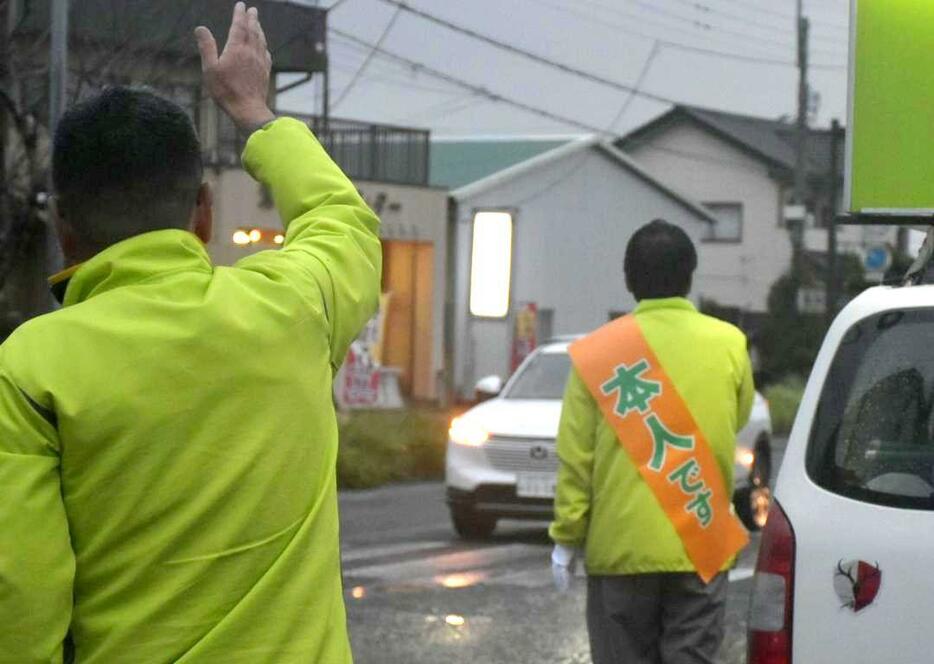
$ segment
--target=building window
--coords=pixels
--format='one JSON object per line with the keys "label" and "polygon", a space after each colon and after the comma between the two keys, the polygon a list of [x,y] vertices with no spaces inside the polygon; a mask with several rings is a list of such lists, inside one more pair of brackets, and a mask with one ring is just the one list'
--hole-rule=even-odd
{"label": "building window", "polygon": [[741,242],[743,238],[743,207],[741,203],[705,203],[704,207],[709,211],[716,221],[708,232],[704,239],[708,242]]}
{"label": "building window", "polygon": [[513,217],[509,212],[476,212],[473,221],[473,234],[471,260],[469,308],[473,316],[488,318],[505,318],[509,312],[513,230]]}

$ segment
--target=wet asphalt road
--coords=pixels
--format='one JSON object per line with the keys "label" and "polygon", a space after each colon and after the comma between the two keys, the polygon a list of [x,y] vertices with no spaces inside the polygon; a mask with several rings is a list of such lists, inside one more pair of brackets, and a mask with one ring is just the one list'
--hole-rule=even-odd
{"label": "wet asphalt road", "polygon": [[[356,664],[419,664],[462,663],[475,664],[590,663],[584,616],[585,579],[581,578],[568,595],[560,595],[552,589],[549,558],[550,546],[544,523],[503,521],[489,542],[467,544],[456,537],[450,525],[441,483],[398,486],[363,492],[348,492],[341,494],[342,538],[345,593],[352,642]],[[721,659],[726,664],[745,663],[746,612],[759,537],[755,535],[731,576],[727,613],[727,633]]]}

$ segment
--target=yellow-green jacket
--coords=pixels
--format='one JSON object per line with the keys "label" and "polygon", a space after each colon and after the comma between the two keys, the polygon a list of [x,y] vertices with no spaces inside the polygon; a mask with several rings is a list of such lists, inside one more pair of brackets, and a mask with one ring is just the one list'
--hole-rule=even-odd
{"label": "yellow-green jacket", "polygon": [[351,660],[341,585],[335,476],[337,430],[332,400],[332,377],[354,336],[376,308],[382,267],[377,218],[301,122],[281,118],[250,137],[243,157],[247,169],[271,190],[287,229],[285,248],[244,257],[234,268],[213,267],[203,244],[191,233],[173,230],[155,231],[112,246],[79,267],[68,282],[63,309],[23,325],[0,349],[0,663],[60,662],[65,634],[71,629],[79,664],[158,663],[345,663]]}
{"label": "yellow-green jacket", "polygon": [[[585,548],[588,575],[610,575],[695,571],[675,530],[576,372],[572,370],[565,394],[556,450],[560,460],[555,506],[556,516],[549,531],[555,543]],[[701,314],[684,298],[643,300],[634,312],[642,332],[713,449],[726,486],[732,489],[736,433],[748,420],[755,395],[745,336],[734,326]]]}

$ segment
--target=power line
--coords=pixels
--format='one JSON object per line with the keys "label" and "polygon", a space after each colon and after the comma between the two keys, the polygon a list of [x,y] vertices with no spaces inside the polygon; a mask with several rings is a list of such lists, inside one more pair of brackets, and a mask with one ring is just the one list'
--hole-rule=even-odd
{"label": "power line", "polygon": [[[575,10],[561,5],[557,5],[546,0],[528,0],[535,3],[549,8],[553,10],[574,16],[584,21],[603,27],[610,27],[616,31],[649,40],[656,40],[663,46],[672,49],[708,55],[715,57],[743,62],[773,66],[798,67],[796,62],[767,56],[751,55],[719,50],[707,47],[674,41],[635,30],[628,26],[610,22]],[[846,65],[818,64],[813,68],[846,70]]]}
{"label": "power line", "polygon": [[[598,84],[665,104],[677,104],[681,102],[659,95],[643,91],[635,87],[565,64],[526,50],[440,17],[434,14],[414,7],[401,0],[381,0],[384,2],[425,20],[491,45],[496,48],[524,57],[538,63]],[[662,40],[655,40],[660,46],[695,51],[702,50],[708,54],[729,57],[722,53]],[[768,60],[750,56],[744,57],[746,61],[791,67],[797,65],[793,61]]]}
{"label": "power line", "polygon": [[[719,16],[731,21],[740,23],[745,26],[751,26],[782,33],[791,36],[795,35],[793,28],[783,27],[784,24],[762,22],[750,17],[724,10],[700,0],[672,0],[690,8],[701,14]],[[826,36],[814,36],[814,39],[838,45],[846,44],[838,38]],[[789,24],[794,17],[783,17]]]}
{"label": "power line", "polygon": [[[589,133],[601,135],[612,140],[622,138],[622,135],[570,118],[540,108],[493,92],[486,88],[471,83],[380,47],[374,49],[377,54],[403,65],[408,69],[423,72],[428,75],[470,91],[491,101],[512,106],[520,110],[554,121],[581,129]],[[645,149],[671,154],[701,163],[706,163],[727,166],[747,173],[750,165],[741,162],[692,152],[657,146],[646,143],[639,146]],[[347,41],[372,50],[375,45],[337,28],[330,27],[329,32]]]}
{"label": "power line", "polygon": [[[703,21],[697,18],[688,17],[675,11],[641,0],[627,0],[646,11],[675,20],[687,23],[703,30],[720,32],[731,37],[747,40],[753,39],[757,42],[762,42],[783,48],[793,48],[793,40],[789,34],[787,40],[779,40],[766,37],[755,36],[730,28]],[[601,7],[608,11],[612,11],[614,9],[590,0],[584,0]],[[766,26],[769,31],[774,32],[776,26]],[[696,7],[693,2],[687,3]]]}
{"label": "power line", "polygon": [[[578,128],[590,133],[605,135],[615,138],[619,138],[617,134],[612,134],[599,127],[528,104],[492,91],[485,87],[473,84],[451,75],[377,46],[351,34],[331,26],[328,31],[341,38],[369,48],[385,57],[404,64],[409,67],[426,73],[434,77],[472,91],[493,101],[503,103],[550,120]],[[671,100],[663,103],[676,103]]]}
{"label": "power line", "polygon": [[[690,52],[755,64],[772,66],[793,67],[797,67],[797,63],[790,61],[766,58],[755,56],[750,56],[728,53],[715,50],[672,42],[658,41],[661,46],[675,50]],[[849,67],[845,65],[816,64],[811,66],[812,69],[844,71]]]}
{"label": "power line", "polygon": [[[360,82],[365,82],[401,88],[440,95],[448,95],[459,92],[459,89],[437,87],[425,85],[389,76],[380,72],[373,72],[372,74],[362,77]],[[357,68],[357,66],[349,66],[331,62],[332,69],[352,74]],[[397,68],[392,71],[398,71]]]}
{"label": "power line", "polygon": [[[545,0],[529,0],[536,4],[547,7],[553,10],[575,16],[589,22],[605,27],[611,27],[622,32],[635,33],[629,26],[637,25],[641,28],[650,28],[654,27],[663,31],[665,36],[654,38],[669,39],[672,32],[681,33],[691,40],[700,37],[710,39],[718,39],[717,35],[697,29],[702,26],[695,25],[692,31],[647,17],[645,13],[637,14],[622,10],[616,7],[611,8],[601,4],[595,4],[593,0],[578,0],[573,8],[562,3]],[[582,11],[575,5],[585,3],[624,20],[625,24],[613,23],[604,16],[597,17],[590,13]],[[755,45],[760,48],[771,48],[758,43]],[[786,45],[782,45],[782,50],[787,49]]]}
{"label": "power line", "polygon": [[[660,51],[660,44],[656,41],[652,46],[652,48],[634,85],[635,90],[639,90],[645,81],[655,59]],[[630,93],[608,128],[612,132],[624,116],[636,98],[636,93]]]}
{"label": "power line", "polygon": [[[628,31],[625,26],[632,25],[637,25],[641,27],[654,27],[664,31],[665,37],[659,39],[667,39],[672,32],[677,32],[685,35],[690,39],[701,37],[705,39],[719,39],[717,35],[712,32],[712,26],[680,17],[676,17],[690,24],[693,29],[673,25],[669,22],[661,22],[656,18],[647,17],[647,12],[635,13],[616,7],[609,7],[594,0],[576,0],[575,5],[586,4],[598,11],[604,12],[626,21],[626,25],[614,24],[609,23],[603,15],[597,18],[590,13],[585,13],[576,8],[572,8],[561,3],[544,0],[531,0],[537,4],[545,6],[554,10],[570,14],[605,27],[609,25],[617,29]],[[667,11],[654,6],[649,6],[648,13],[660,15],[670,21]],[[775,48],[760,43],[756,41],[756,48]],[[785,43],[778,46],[783,50],[789,48]],[[742,38],[748,38],[747,34]],[[731,41],[736,41],[731,37]]]}
{"label": "power line", "polygon": [[[599,11],[605,12],[630,22],[635,21],[641,26],[656,26],[663,29],[668,33],[672,31],[680,32],[692,38],[700,37],[708,39],[728,39],[734,43],[737,39],[753,43],[757,48],[778,49],[785,51],[794,49],[793,41],[779,41],[727,28],[722,26],[688,17],[645,0],[627,0],[642,8],[643,13],[633,13],[615,6],[609,6],[595,0],[576,0],[575,4],[587,4]],[[544,0],[532,0],[540,4],[564,12],[591,19],[593,18],[561,4]],[[666,23],[659,23],[657,19],[653,20],[646,17],[646,12],[668,20],[688,24],[695,29],[691,30]],[[605,25],[607,23],[601,18],[600,23]],[[834,51],[823,51],[832,55]],[[724,33],[724,38],[716,33]]]}
{"label": "power line", "polygon": [[354,87],[370,63],[377,49],[382,46],[401,14],[403,8],[399,7],[395,11],[375,44],[374,48],[369,52],[357,71],[345,87],[336,101],[332,104],[331,108],[336,109],[343,102]]}
{"label": "power line", "polygon": [[[729,4],[743,6],[761,13],[767,15],[792,21],[796,18],[794,13],[789,13],[777,11],[747,0],[719,0]],[[818,24],[828,28],[846,31],[850,31],[848,27],[828,20],[812,19]]]}
{"label": "power line", "polygon": [[443,113],[447,117],[454,115],[482,101],[482,99],[475,92],[468,92],[465,94],[461,93],[454,98],[445,100],[438,104],[434,104],[417,112],[395,117],[390,121],[394,124],[408,123],[414,120],[419,120],[437,113]]}
{"label": "power line", "polygon": [[635,87],[623,84],[596,74],[559,62],[509,44],[466,27],[448,21],[435,15],[413,7],[399,0],[381,0],[385,2],[407,12],[456,32],[461,33],[500,49],[526,58],[543,65],[558,69],[568,74],[621,91],[638,95],[651,100],[666,104],[679,104],[676,100],[639,90]]}
{"label": "power line", "polygon": [[[432,86],[400,77],[404,74],[417,74],[418,70],[408,67],[400,71],[399,64],[386,60],[380,60],[372,63],[367,71],[371,72],[360,80],[437,94],[448,95],[461,91],[460,86],[443,88],[439,86]],[[370,48],[364,48],[357,44],[335,41],[331,46],[346,48],[348,55],[370,53]],[[331,52],[332,68],[347,73],[352,73],[357,70],[359,64],[353,64],[349,61],[341,62],[332,58],[338,53]]]}

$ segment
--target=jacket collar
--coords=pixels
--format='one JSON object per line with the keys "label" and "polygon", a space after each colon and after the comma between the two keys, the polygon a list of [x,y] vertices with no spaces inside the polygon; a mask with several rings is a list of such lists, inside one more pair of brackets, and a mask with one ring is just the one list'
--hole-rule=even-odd
{"label": "jacket collar", "polygon": [[651,311],[664,310],[679,310],[696,312],[697,310],[694,304],[688,299],[681,297],[675,297],[671,298],[647,299],[640,301],[634,313],[639,314]]}
{"label": "jacket collar", "polygon": [[79,303],[105,292],[121,287],[137,284],[176,272],[187,271],[211,272],[213,267],[205,246],[196,236],[187,231],[168,229],[142,234],[110,246],[87,261],[54,275],[49,280],[52,291],[65,307]]}

